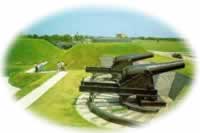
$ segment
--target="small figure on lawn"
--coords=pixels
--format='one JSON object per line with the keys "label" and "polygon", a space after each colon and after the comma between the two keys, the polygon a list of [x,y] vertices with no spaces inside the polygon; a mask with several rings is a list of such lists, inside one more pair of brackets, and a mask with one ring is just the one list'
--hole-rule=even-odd
{"label": "small figure on lawn", "polygon": [[35,72],[39,72],[39,68],[38,64],[35,64]]}
{"label": "small figure on lawn", "polygon": [[61,66],[61,70],[64,71],[65,71],[65,66],[64,62],[60,62]]}
{"label": "small figure on lawn", "polygon": [[65,66],[64,62],[60,61],[62,62],[59,62],[57,63],[57,67],[58,71],[65,71]]}

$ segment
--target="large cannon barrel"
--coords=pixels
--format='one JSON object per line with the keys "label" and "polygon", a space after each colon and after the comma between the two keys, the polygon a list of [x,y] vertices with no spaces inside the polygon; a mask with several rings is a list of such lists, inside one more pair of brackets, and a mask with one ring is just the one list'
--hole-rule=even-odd
{"label": "large cannon barrel", "polygon": [[115,64],[119,64],[117,63],[128,61],[128,62],[132,62],[144,59],[153,57],[154,56],[153,53],[147,53],[143,54],[137,54],[129,55],[119,56],[115,57],[113,63]]}
{"label": "large cannon barrel", "polygon": [[85,71],[86,69],[86,72],[89,72],[94,73],[92,72],[99,73],[97,72],[102,73],[121,73],[121,71],[119,70],[113,70],[112,68],[100,67],[86,67]]}
{"label": "large cannon barrel", "polygon": [[154,74],[160,74],[158,73],[168,72],[169,71],[178,69],[183,68],[185,67],[185,63],[182,61],[173,61],[175,62],[170,62],[161,64],[157,64],[157,68],[156,66],[149,67],[149,71],[150,71]]}
{"label": "large cannon barrel", "polygon": [[106,93],[117,93],[123,95],[128,95],[133,94],[137,95],[135,94],[142,95],[155,95],[157,94],[157,90],[153,89],[149,89],[148,91],[148,89],[140,88],[121,87],[105,86],[102,87],[101,83],[98,84],[100,85],[87,85],[83,84],[79,87],[79,91],[84,92],[91,92]]}
{"label": "large cannon barrel", "polygon": [[128,75],[132,75],[141,73],[145,73],[145,71],[147,71],[153,74],[153,75],[162,73],[167,72],[169,71],[178,69],[186,67],[185,66],[185,62],[184,64],[183,60],[178,60],[180,61],[176,61],[164,63],[146,65],[145,67],[145,65],[141,66],[140,65],[136,66],[132,66],[127,68],[126,70],[125,68],[125,74]]}

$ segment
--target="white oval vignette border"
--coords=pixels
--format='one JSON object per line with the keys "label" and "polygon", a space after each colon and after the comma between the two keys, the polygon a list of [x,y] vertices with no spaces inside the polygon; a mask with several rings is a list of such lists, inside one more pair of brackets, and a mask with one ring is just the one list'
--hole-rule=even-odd
{"label": "white oval vignette border", "polygon": [[[2,74],[4,59],[8,46],[17,33],[18,33],[28,26],[45,16],[66,9],[70,10],[75,8],[84,7],[98,7],[115,8],[125,10],[141,11],[148,15],[156,16],[164,22],[166,22],[186,39],[195,53],[197,57],[200,57],[199,46],[200,41],[199,37],[200,33],[200,17],[197,15],[200,10],[195,0],[188,1],[172,0],[165,1],[153,0],[100,0],[62,0],[59,1],[55,0],[45,0],[41,1],[37,0],[20,0],[16,1],[9,0],[0,2],[0,14],[1,18],[0,33],[1,37],[0,41],[1,65],[0,69]],[[0,122],[1,126],[0,131],[1,133],[8,132],[34,133],[39,131],[51,133],[60,132],[90,132],[86,129],[77,130],[77,129],[59,127],[52,124],[47,121],[39,119],[26,111],[15,105],[7,89],[7,85],[1,75],[0,103],[1,107],[0,112]],[[199,131],[198,120],[200,109],[199,105],[200,97],[199,98],[200,92],[198,85],[200,87],[198,66],[199,60],[197,60],[196,80],[194,81],[191,92],[180,106],[170,113],[152,123],[151,124],[141,128],[131,129],[125,130],[128,132],[133,132],[133,130],[139,132],[160,132],[164,133],[173,132],[189,132],[193,130]]]}

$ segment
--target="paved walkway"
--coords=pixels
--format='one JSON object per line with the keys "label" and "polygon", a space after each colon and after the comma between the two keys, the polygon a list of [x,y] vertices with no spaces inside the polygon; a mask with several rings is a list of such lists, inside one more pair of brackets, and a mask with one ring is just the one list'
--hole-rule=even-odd
{"label": "paved walkway", "polygon": [[[116,94],[110,94],[102,93],[98,95],[97,95],[95,99],[94,100],[95,105],[100,109],[107,113],[109,113],[116,116],[121,117],[128,120],[133,120],[137,122],[142,124],[150,122],[153,118],[155,118],[159,116],[163,113],[168,111],[170,109],[170,105],[172,102],[172,101],[169,97],[163,96],[161,98],[167,102],[167,106],[160,109],[161,110],[157,113],[143,113],[132,110],[130,110],[119,104],[119,102],[117,102],[119,98],[120,97]],[[99,127],[102,127],[110,129],[121,129],[125,127],[128,128],[125,126],[121,125],[107,121],[102,118],[91,112],[90,111],[87,105],[87,99],[89,98],[89,94],[87,93],[81,93],[81,94],[78,98],[76,104],[76,109],[77,111],[83,118]]]}
{"label": "paved walkway", "polygon": [[[102,127],[112,129],[117,129],[115,128],[119,129],[123,127],[124,127],[124,126],[110,122],[106,120],[105,120],[102,118],[91,112],[90,111],[87,105],[87,100],[89,97],[89,93],[82,93],[82,95],[78,97],[76,104],[76,106],[75,106],[77,111],[83,118],[91,123],[92,123],[97,126],[100,127]],[[104,103],[103,99],[101,99],[103,103]]]}
{"label": "paved walkway", "polygon": [[33,91],[28,94],[22,98],[18,101],[17,100],[17,104],[23,107],[23,108],[27,108],[28,107],[32,104],[37,100],[44,94],[52,87],[68,73],[64,71],[60,72],[59,72],[52,77],[41,85],[33,90]]}
{"label": "paved walkway", "polygon": [[[14,95],[19,91],[20,91],[20,89],[9,84],[9,88],[11,88],[11,92],[13,96]],[[31,68],[25,71],[25,73],[29,73],[30,74],[35,73],[35,67]],[[52,70],[50,71],[42,71],[36,73],[38,73],[51,73],[58,72],[56,70]],[[45,65],[49,62],[46,61],[39,64]],[[7,81],[8,81],[8,80],[7,79]]]}

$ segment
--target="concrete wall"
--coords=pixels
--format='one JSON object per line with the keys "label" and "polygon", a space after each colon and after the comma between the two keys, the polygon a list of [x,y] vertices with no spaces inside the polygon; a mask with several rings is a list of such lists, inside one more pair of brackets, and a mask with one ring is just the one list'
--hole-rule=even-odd
{"label": "concrete wall", "polygon": [[159,75],[154,76],[154,80],[155,86],[158,91],[160,95],[167,96],[168,96],[173,100],[175,100],[178,95],[184,87],[190,84],[191,80],[190,78],[184,75],[174,72],[166,72],[168,73],[164,73]]}
{"label": "concrete wall", "polygon": [[176,73],[174,80],[172,84],[172,85],[171,89],[169,93],[169,97],[173,99],[174,101],[178,95],[183,88],[191,83],[191,79],[188,77],[184,75]]}
{"label": "concrete wall", "polygon": [[104,67],[111,67],[113,63],[113,60],[114,58],[110,56],[102,56],[100,59],[101,62],[101,66]]}

